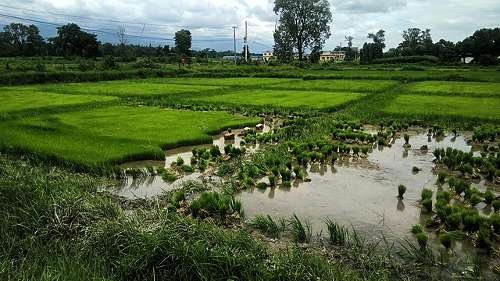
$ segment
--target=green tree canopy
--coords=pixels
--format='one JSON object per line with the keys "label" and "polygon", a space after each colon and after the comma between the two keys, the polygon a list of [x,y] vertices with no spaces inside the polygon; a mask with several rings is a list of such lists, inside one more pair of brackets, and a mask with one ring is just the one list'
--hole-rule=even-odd
{"label": "green tree canopy", "polygon": [[57,36],[50,39],[59,52],[63,52],[61,53],[68,56],[75,55],[85,57],[94,57],[98,56],[100,42],[97,41],[97,36],[83,31],[81,29],[77,24],[71,23],[57,28]]}
{"label": "green tree canopy", "polygon": [[175,33],[175,45],[177,52],[181,55],[189,55],[192,44],[192,39],[191,32],[188,30],[182,29],[184,30],[180,30]]}
{"label": "green tree canopy", "polygon": [[[290,50],[288,44],[290,44],[297,50],[300,61],[303,57],[305,47],[316,50],[320,49],[326,40],[331,34],[329,25],[333,19],[328,0],[275,0],[274,11],[279,17],[278,25],[275,31],[275,49],[283,54],[287,54]],[[282,46],[279,44],[287,44]]]}

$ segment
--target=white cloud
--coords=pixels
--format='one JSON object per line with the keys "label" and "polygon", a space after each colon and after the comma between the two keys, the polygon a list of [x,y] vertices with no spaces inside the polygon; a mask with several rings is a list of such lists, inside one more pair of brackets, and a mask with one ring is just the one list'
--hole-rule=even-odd
{"label": "white cloud", "polygon": [[[268,46],[272,45],[272,34],[276,19],[273,10],[274,0],[95,0],[14,0],[5,5],[19,7],[38,11],[30,12],[0,7],[1,11],[20,16],[42,19],[46,21],[62,23],[72,21],[86,27],[109,30],[116,30],[119,23],[83,19],[82,18],[57,16],[46,13],[58,13],[95,18],[103,18],[134,23],[125,25],[128,33],[148,35],[159,37],[171,36],[175,31],[183,27],[191,28],[194,38],[232,38],[232,25],[239,25],[238,37],[243,37],[243,28],[245,19],[249,21],[249,39],[263,43]],[[492,27],[498,24],[500,16],[500,2],[496,0],[478,0],[474,1],[458,0],[444,0],[438,1],[420,0],[330,0],[334,12],[333,35],[327,42],[325,48],[333,48],[343,41],[345,35],[355,36],[355,45],[361,45],[365,42],[367,33],[382,29],[386,30],[387,42],[390,47],[396,46],[401,40],[401,31],[410,27],[430,28],[434,39],[444,38],[454,41],[461,40],[481,27]],[[231,42],[220,43],[200,42],[193,46],[204,47],[231,48]],[[268,48],[256,44],[253,50],[261,50]],[[0,21],[5,23],[7,19]]]}

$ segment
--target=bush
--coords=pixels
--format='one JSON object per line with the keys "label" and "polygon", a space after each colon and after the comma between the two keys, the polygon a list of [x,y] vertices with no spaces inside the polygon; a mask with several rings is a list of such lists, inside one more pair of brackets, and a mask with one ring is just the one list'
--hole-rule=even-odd
{"label": "bush", "polygon": [[115,58],[112,56],[105,56],[103,59],[102,64],[102,68],[106,70],[112,69],[116,69],[118,68],[118,64],[116,62]]}

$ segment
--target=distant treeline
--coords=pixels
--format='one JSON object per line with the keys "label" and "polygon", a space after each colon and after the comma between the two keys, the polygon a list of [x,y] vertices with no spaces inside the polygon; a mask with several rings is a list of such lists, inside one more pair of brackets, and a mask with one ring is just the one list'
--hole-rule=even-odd
{"label": "distant treeline", "polygon": [[[191,44],[191,39],[189,31],[183,30],[176,33],[176,46],[163,45],[165,46],[138,45],[123,43],[112,44],[110,43],[102,43],[97,40],[97,35],[83,31],[77,24],[71,23],[57,28],[57,36],[46,39],[41,36],[39,29],[36,25],[25,25],[21,23],[12,23],[3,27],[3,32],[0,32],[0,57],[17,57],[21,56],[25,57],[40,56],[78,56],[86,58],[91,58],[103,56],[115,56],[124,58],[147,57],[171,57],[172,62],[177,62],[180,56],[190,56],[200,58],[221,58],[228,55],[233,55],[233,51],[229,51],[219,52],[213,49],[206,49],[199,51],[190,50]],[[122,34],[122,40],[127,34]],[[118,31],[117,37],[121,36]],[[178,39],[182,36],[182,40]]]}
{"label": "distant treeline", "polygon": [[385,31],[381,30],[374,34],[369,34],[368,38],[373,40],[373,42],[365,43],[360,55],[361,63],[367,64],[372,63],[409,63],[413,62],[450,63],[456,63],[462,61],[469,57],[473,58],[473,62],[483,65],[492,65],[499,64],[500,48],[500,28],[478,30],[472,35],[456,43],[442,39],[434,43],[430,33],[430,29],[422,30],[418,28],[410,28],[402,33],[403,40],[398,47],[390,49],[384,53],[385,43]]}

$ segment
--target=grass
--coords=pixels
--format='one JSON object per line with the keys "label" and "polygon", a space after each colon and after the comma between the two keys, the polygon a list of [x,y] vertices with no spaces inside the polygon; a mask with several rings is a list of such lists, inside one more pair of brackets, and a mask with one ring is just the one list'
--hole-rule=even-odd
{"label": "grass", "polygon": [[408,85],[407,88],[408,92],[415,93],[420,93],[442,95],[472,96],[483,96],[500,97],[500,83],[472,82],[463,82],[441,81],[425,81],[423,82],[419,82]]}
{"label": "grass", "polygon": [[133,80],[115,81],[86,83],[78,83],[56,84],[35,86],[34,88],[44,91],[68,94],[89,95],[122,96],[157,96],[178,94],[191,93],[199,93],[221,89],[221,87],[216,86],[194,85],[184,85],[157,83],[158,80],[146,79],[148,80]]}
{"label": "grass", "polygon": [[263,78],[236,77],[238,78],[182,78],[160,79],[155,79],[151,81],[172,84],[195,85],[220,86],[242,87],[257,86],[267,86],[277,84],[288,83],[292,81],[301,81],[296,79]]}
{"label": "grass", "polygon": [[258,123],[259,119],[237,116],[222,112],[198,112],[171,110],[151,107],[137,107],[116,106],[107,108],[97,109],[16,120],[0,123],[0,146],[5,150],[23,151],[61,160],[72,162],[81,165],[91,166],[117,163],[134,159],[160,159],[164,157],[162,149],[190,144],[209,143],[212,139],[210,135],[228,127],[238,127]]}
{"label": "grass", "polygon": [[439,96],[402,95],[396,97],[390,104],[383,109],[383,112],[388,113],[402,115],[429,116],[455,117],[475,119],[500,120],[500,99],[494,98],[483,98],[461,97]]}
{"label": "grass", "polygon": [[307,108],[323,109],[332,108],[354,101],[365,96],[365,94],[359,93],[334,93],[314,91],[296,91],[274,90],[253,90],[249,91],[241,91],[220,95],[214,95],[203,97],[199,97],[193,98],[199,101],[240,105],[270,106],[273,107],[298,108],[302,107]]}
{"label": "grass", "polygon": [[1,93],[0,94],[1,101],[0,106],[0,114],[22,112],[26,112],[28,111],[33,112],[53,109],[63,107],[88,104],[92,104],[115,101],[117,99],[113,97],[100,97],[88,95],[74,96],[66,95],[50,92],[40,92],[32,90],[27,87],[22,87],[18,88],[14,87],[9,87],[7,88],[0,88]]}
{"label": "grass", "polygon": [[345,80],[342,79],[338,80],[302,80],[265,86],[267,89],[284,89],[291,90],[312,91],[310,90],[319,91],[362,92],[378,92],[386,90],[398,84],[398,81],[382,80]]}

